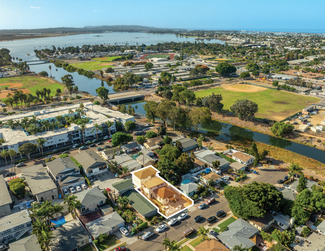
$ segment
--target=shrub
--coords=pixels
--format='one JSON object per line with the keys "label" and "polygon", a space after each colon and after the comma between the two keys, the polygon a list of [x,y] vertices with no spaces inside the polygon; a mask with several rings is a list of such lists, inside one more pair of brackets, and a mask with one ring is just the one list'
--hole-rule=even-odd
{"label": "shrub", "polygon": [[[85,177],[86,182],[89,187],[93,186],[92,185],[92,184],[88,178],[89,177]],[[106,191],[106,190],[105,189],[105,191]]]}
{"label": "shrub", "polygon": [[139,231],[142,231],[148,227],[148,223],[146,222],[141,223],[138,227]]}
{"label": "shrub", "polygon": [[67,153],[59,155],[59,158],[65,158],[69,156],[69,155],[70,154]]}
{"label": "shrub", "polygon": [[95,101],[94,104],[95,105],[100,105],[100,102],[99,101]]}
{"label": "shrub", "polygon": [[15,178],[17,179],[10,180],[9,183],[9,187],[12,192],[19,197],[23,197],[25,193],[25,186],[24,179],[22,178]]}
{"label": "shrub", "polygon": [[136,140],[139,144],[143,144],[145,141],[145,136],[138,136],[137,135]]}
{"label": "shrub", "polygon": [[247,174],[243,174],[242,176],[242,180],[243,179],[247,178]]}
{"label": "shrub", "polygon": [[223,226],[221,227],[220,228],[220,232],[223,232],[228,230],[228,227],[227,226]]}
{"label": "shrub", "polygon": [[238,177],[234,180],[237,182],[239,182],[241,179],[242,178]]}
{"label": "shrub", "polygon": [[132,235],[136,234],[138,232],[137,228],[133,228],[131,232]]}
{"label": "shrub", "polygon": [[157,133],[156,133],[152,131],[148,131],[146,134],[146,136],[148,139],[151,138],[157,137]]}

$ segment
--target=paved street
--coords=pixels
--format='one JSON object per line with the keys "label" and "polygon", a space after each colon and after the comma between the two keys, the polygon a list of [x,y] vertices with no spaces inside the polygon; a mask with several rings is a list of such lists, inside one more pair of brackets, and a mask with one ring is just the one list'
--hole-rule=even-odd
{"label": "paved street", "polygon": [[[165,249],[162,245],[164,238],[169,238],[170,240],[174,240],[179,241],[184,238],[182,233],[189,228],[193,228],[197,230],[201,226],[207,225],[206,219],[211,216],[215,215],[217,211],[222,210],[226,212],[230,211],[226,200],[223,195],[222,197],[218,198],[216,202],[212,205],[207,208],[202,210],[196,209],[195,211],[189,212],[189,215],[187,219],[181,222],[179,222],[175,225],[168,228],[168,230],[162,233],[158,234],[156,233],[153,237],[146,241],[140,239],[136,242],[128,246],[129,249],[133,251],[140,250],[161,251]],[[205,219],[197,224],[194,219],[197,215],[202,215]],[[199,204],[203,203],[203,201],[193,206],[197,208]],[[153,230],[154,228],[150,226],[149,230]]]}

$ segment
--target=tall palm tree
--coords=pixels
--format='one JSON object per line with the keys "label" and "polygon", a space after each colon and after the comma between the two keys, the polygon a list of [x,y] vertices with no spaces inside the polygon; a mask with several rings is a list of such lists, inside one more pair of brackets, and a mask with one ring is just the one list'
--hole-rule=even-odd
{"label": "tall palm tree", "polygon": [[84,131],[86,130],[86,126],[83,122],[80,126],[80,129],[79,129],[82,133],[83,140],[83,144],[85,144],[85,136]]}
{"label": "tall palm tree", "polygon": [[[33,222],[33,228],[32,233],[38,236],[42,231],[48,227],[45,222],[42,221],[38,218],[34,216],[32,217],[35,217],[35,220]],[[33,215],[32,213],[31,217],[32,215]]]}
{"label": "tall palm tree", "polygon": [[304,169],[298,165],[299,164],[293,163],[289,166],[289,172],[292,174],[299,173]]}
{"label": "tall palm tree", "polygon": [[64,204],[67,204],[68,210],[71,214],[72,212],[72,214],[75,219],[75,211],[76,209],[80,209],[81,208],[81,204],[80,201],[76,200],[78,198],[74,195],[68,195],[70,196],[65,196],[64,199]]}
{"label": "tall palm tree", "polygon": [[0,156],[4,158],[5,159],[6,167],[7,165],[7,158],[9,155],[8,151],[4,150],[0,152]]}
{"label": "tall palm tree", "polygon": [[96,138],[98,141],[98,131],[103,131],[103,128],[96,123],[94,126],[94,127],[91,132],[95,131],[96,129]]}
{"label": "tall palm tree", "polygon": [[52,242],[53,236],[53,232],[48,229],[43,229],[38,237],[38,242],[42,248],[42,249],[47,251],[50,250],[50,245]]}
{"label": "tall palm tree", "polygon": [[64,207],[62,207],[64,206],[56,203],[53,205],[52,206],[53,216],[54,214],[55,218],[58,218],[58,213],[61,217],[63,213],[63,211],[62,213]]}
{"label": "tall palm tree", "polygon": [[50,97],[51,89],[47,89],[46,92],[48,95],[48,100]]}
{"label": "tall palm tree", "polygon": [[201,239],[206,239],[207,237],[207,233],[209,232],[209,228],[205,229],[207,228],[204,228],[204,226],[201,226],[198,230],[198,234],[203,238]]}
{"label": "tall palm tree", "polygon": [[169,240],[171,239],[165,238],[163,241],[162,245],[166,248],[164,249],[169,249],[171,247],[171,243],[173,243]]}
{"label": "tall palm tree", "polygon": [[15,150],[11,149],[10,150],[9,148],[8,153],[11,159],[11,167],[14,162],[15,157],[17,154],[17,152]]}
{"label": "tall palm tree", "polygon": [[39,138],[35,141],[37,142],[37,146],[41,149],[42,157],[43,155],[43,146],[46,142],[47,141],[43,138]]}
{"label": "tall palm tree", "polygon": [[105,123],[108,127],[109,133],[111,137],[111,126],[112,126],[116,123],[109,121],[105,122]]}
{"label": "tall palm tree", "polygon": [[50,64],[49,66],[50,71],[50,75],[52,78],[51,72],[51,68],[52,68]]}
{"label": "tall palm tree", "polygon": [[14,123],[14,121],[12,119],[8,119],[10,120],[7,120],[5,124],[8,125],[12,130]]}

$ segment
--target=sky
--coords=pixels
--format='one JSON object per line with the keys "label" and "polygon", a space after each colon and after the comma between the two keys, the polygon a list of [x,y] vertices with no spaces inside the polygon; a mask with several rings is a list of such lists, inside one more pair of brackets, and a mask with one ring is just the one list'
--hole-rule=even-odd
{"label": "sky", "polygon": [[325,29],[324,0],[245,0],[165,0],[161,1],[153,0],[82,0],[58,0],[54,1],[44,0],[0,0],[0,29],[19,29],[57,27],[78,27],[102,25],[139,25],[164,28],[207,29],[236,29],[240,30],[297,29]]}

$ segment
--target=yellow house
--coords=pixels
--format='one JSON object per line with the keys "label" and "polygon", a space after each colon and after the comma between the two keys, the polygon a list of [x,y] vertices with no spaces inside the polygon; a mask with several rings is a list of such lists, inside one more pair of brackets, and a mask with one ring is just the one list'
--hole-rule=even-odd
{"label": "yellow house", "polygon": [[171,189],[167,187],[163,186],[165,187],[161,187],[155,190],[154,193],[155,193],[157,197],[156,197],[159,202],[165,205],[166,204],[172,201],[176,201],[175,197],[176,193]]}
{"label": "yellow house", "polygon": [[154,190],[163,186],[165,186],[165,181],[158,177],[154,177],[145,182],[142,187],[143,190],[145,195],[150,199],[155,198]]}
{"label": "yellow house", "polygon": [[157,172],[154,168],[150,167],[143,169],[133,173],[134,174],[133,179],[134,184],[139,187],[149,180],[156,176],[156,172]]}

